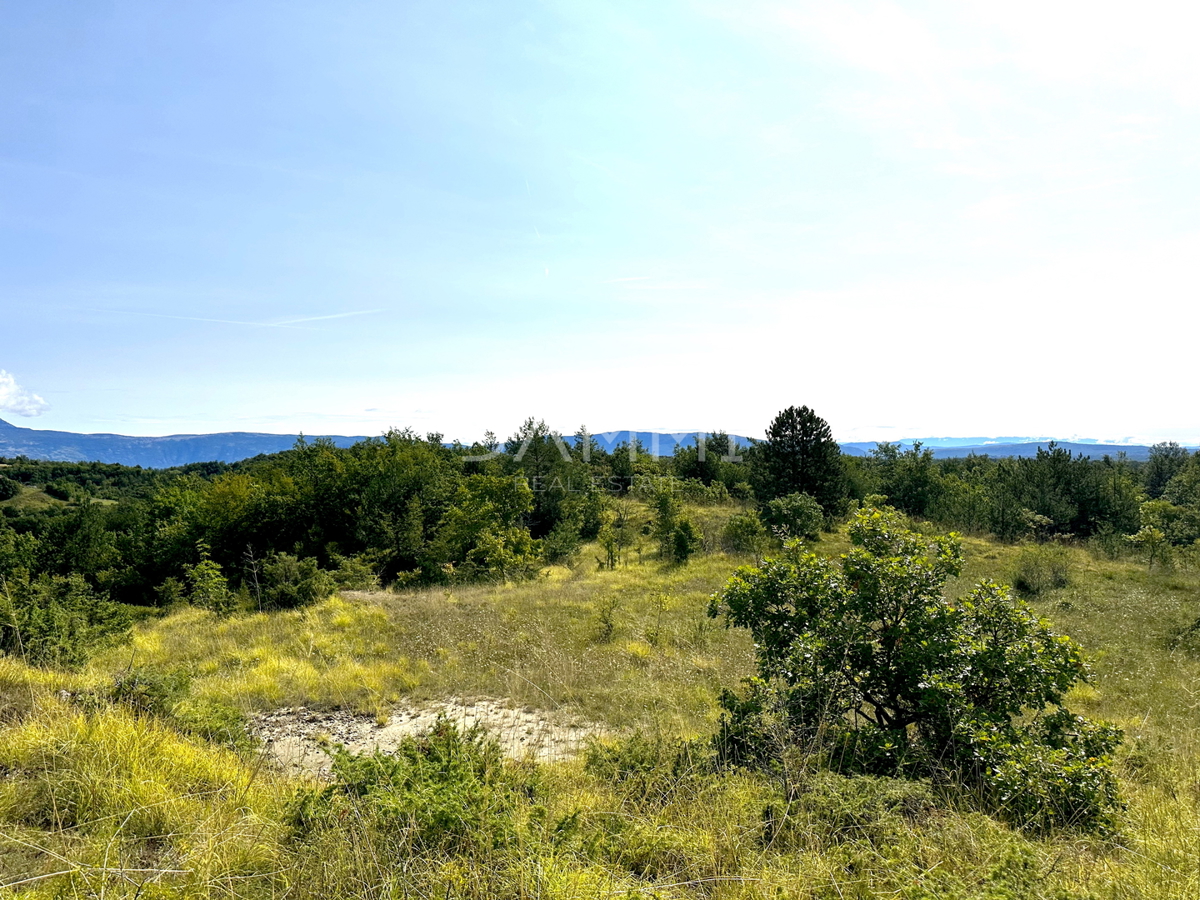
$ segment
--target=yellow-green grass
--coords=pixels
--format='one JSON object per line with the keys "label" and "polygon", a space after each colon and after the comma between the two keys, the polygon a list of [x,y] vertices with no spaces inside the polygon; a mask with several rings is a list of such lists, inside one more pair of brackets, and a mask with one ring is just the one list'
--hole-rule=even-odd
{"label": "yellow-green grass", "polygon": [[0,507],[7,507],[23,513],[36,512],[43,509],[69,506],[68,502],[51,496],[36,486],[23,486],[21,492],[8,500],[0,501]]}
{"label": "yellow-green grass", "polygon": [[[1069,698],[1078,711],[1121,723],[1129,735],[1117,762],[1128,810],[1120,833],[1109,840],[1066,833],[1038,839],[1022,835],[947,793],[931,793],[904,815],[854,805],[877,788],[812,772],[801,772],[802,803],[789,810],[778,783],[757,774],[668,771],[646,790],[588,771],[580,761],[544,767],[516,815],[523,822],[520,846],[481,856],[415,856],[400,866],[386,866],[378,837],[353,820],[303,844],[288,829],[287,803],[298,786],[264,769],[260,763],[107,706],[88,713],[59,695],[94,689],[129,668],[191,673],[193,697],[251,710],[304,704],[384,712],[397,701],[484,694],[599,721],[618,734],[635,729],[665,737],[702,737],[713,730],[717,692],[752,671],[752,649],[745,633],[727,631],[705,615],[709,596],[744,558],[701,555],[682,568],[651,559],[603,572],[586,549],[575,569],[557,568],[530,583],[346,595],[300,611],[220,618],[187,608],[137,626],[131,643],[107,652],[76,676],[45,673],[0,659],[0,691],[12,700],[0,744],[0,883],[63,869],[75,874],[29,884],[44,896],[105,896],[984,897],[1200,897],[1200,654],[1172,640],[1200,614],[1200,578],[1192,573],[1149,574],[1139,565],[1102,560],[1069,548],[1070,584],[1033,598],[1034,607],[1087,648],[1096,674]],[[1010,580],[1021,549],[968,537],[965,572],[946,589],[960,595],[982,577]],[[845,549],[845,535],[831,535],[817,545],[824,554]],[[101,873],[139,867],[187,874]]]}
{"label": "yellow-green grass", "polygon": [[87,669],[95,677],[112,677],[131,668],[189,673],[194,695],[250,711],[297,705],[343,707],[382,714],[403,697],[412,702],[451,696],[501,696],[519,704],[574,713],[619,728],[637,725],[687,733],[712,727],[718,691],[751,672],[751,649],[746,633],[727,630],[706,615],[709,597],[726,579],[738,560],[718,555],[697,557],[685,567],[648,561],[602,572],[581,563],[576,569],[554,568],[535,581],[514,584],[349,594],[300,610],[223,618],[189,608],[137,626],[130,643],[102,654]]}

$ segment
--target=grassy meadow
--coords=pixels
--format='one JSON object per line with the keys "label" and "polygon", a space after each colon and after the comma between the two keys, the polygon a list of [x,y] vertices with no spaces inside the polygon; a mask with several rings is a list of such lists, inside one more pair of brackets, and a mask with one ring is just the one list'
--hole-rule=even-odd
{"label": "grassy meadow", "polygon": [[[0,894],[23,897],[227,897],[1200,898],[1200,640],[1179,636],[1200,614],[1200,574],[1105,558],[1075,546],[1058,551],[1058,577],[1031,596],[1036,609],[1087,649],[1095,677],[1069,697],[1074,710],[1117,723],[1127,735],[1116,760],[1127,809],[1114,835],[1029,835],[1002,824],[949,787],[902,780],[834,775],[796,759],[788,789],[768,774],[717,768],[709,751],[721,691],[754,672],[750,637],[705,616],[710,597],[746,559],[712,550],[677,566],[633,550],[615,570],[598,567],[599,549],[587,545],[573,565],[552,567],[531,582],[344,593],[303,609],[227,616],[185,606],[137,624],[129,641],[103,651],[77,672],[52,672],[0,657]],[[241,725],[249,714],[291,706],[355,710],[385,718],[394,707],[450,697],[490,697],[595,724],[606,732],[582,758],[551,764],[499,760],[475,735],[433,735],[424,751],[446,765],[399,784],[384,766],[347,768],[349,790],[275,772],[246,737]],[[982,577],[1012,582],[1031,563],[1028,548],[968,536],[965,572],[946,589],[961,594]],[[693,509],[708,534],[734,505]],[[835,556],[847,547],[844,533],[822,535],[816,552]]]}

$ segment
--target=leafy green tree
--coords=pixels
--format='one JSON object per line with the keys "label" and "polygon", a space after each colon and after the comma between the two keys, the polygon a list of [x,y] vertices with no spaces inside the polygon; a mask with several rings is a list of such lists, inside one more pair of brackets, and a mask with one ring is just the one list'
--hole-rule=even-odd
{"label": "leafy green tree", "polygon": [[22,487],[21,483],[13,479],[0,475],[0,502],[11,499],[19,495],[22,491]]}
{"label": "leafy green tree", "polygon": [[1152,570],[1156,562],[1161,566],[1170,552],[1169,544],[1163,531],[1152,525],[1144,525],[1140,530],[1133,535],[1129,535],[1127,539],[1147,562],[1148,570]]}
{"label": "leafy green tree", "polygon": [[693,479],[707,486],[721,482],[728,490],[745,477],[740,464],[732,460],[741,456],[733,452],[736,448],[729,435],[723,431],[715,431],[706,435],[698,432],[693,443],[688,445],[681,444],[676,446],[673,458],[674,474],[681,479]]}
{"label": "leafy green tree", "polygon": [[438,524],[422,563],[427,578],[434,580],[480,577],[503,580],[525,578],[536,574],[540,561],[540,547],[523,523],[524,516],[533,508],[533,493],[525,480],[506,477],[471,475],[464,480]]}
{"label": "leafy green tree", "polygon": [[1140,520],[1143,527],[1149,526],[1161,532],[1168,543],[1173,546],[1191,546],[1195,541],[1200,540],[1200,509],[1193,507],[1185,507],[1177,506],[1164,499],[1145,501],[1140,508]]}
{"label": "leafy green tree", "polygon": [[874,462],[879,471],[878,491],[888,497],[890,505],[908,514],[921,517],[929,517],[942,494],[942,478],[931,449],[923,449],[919,441],[903,452],[897,443],[880,442],[872,452]]}
{"label": "leafy green tree", "polygon": [[782,540],[802,538],[812,540],[817,538],[824,519],[824,513],[819,503],[812,497],[804,493],[794,493],[769,501],[763,508],[760,514],[763,521],[772,532]]}
{"label": "leafy green tree", "polygon": [[1188,464],[1179,471],[1169,482],[1163,494],[1163,498],[1178,506],[1187,506],[1200,508],[1200,451],[1196,451],[1188,460]]}
{"label": "leafy green tree", "polygon": [[932,511],[932,518],[941,523],[962,529],[969,533],[976,534],[986,529],[988,524],[988,514],[991,502],[986,483],[979,480],[971,480],[956,474],[947,474],[941,478],[941,487],[936,504]]}
{"label": "leafy green tree", "polygon": [[228,582],[221,569],[220,565],[209,557],[206,550],[201,550],[201,560],[194,565],[184,566],[184,571],[188,599],[193,605],[222,614],[230,613],[234,608],[236,597],[229,589]]}
{"label": "leafy green tree", "polygon": [[42,542],[43,550],[48,553],[47,568],[59,575],[82,574],[94,585],[101,586],[109,579],[111,572],[120,562],[115,535],[106,526],[106,512],[102,507],[91,503],[87,503],[53,521],[47,528],[47,540]]}
{"label": "leafy green tree", "polygon": [[1162,496],[1169,482],[1187,466],[1190,454],[1176,442],[1162,442],[1151,446],[1149,458],[1143,470],[1143,481],[1147,496],[1153,500]]}
{"label": "leafy green tree", "polygon": [[534,536],[543,537],[563,518],[562,505],[569,492],[573,459],[565,441],[542,421],[529,417],[506,443],[505,447],[510,471],[526,478],[532,491],[533,502],[528,514],[530,531]]}
{"label": "leafy green tree", "polygon": [[20,533],[0,520],[0,577],[13,578],[20,570],[29,573],[35,569],[40,553],[40,543],[35,535]]}
{"label": "leafy green tree", "polygon": [[637,539],[633,519],[632,503],[626,498],[617,500],[608,511],[604,525],[600,529],[597,540],[605,553],[605,558],[600,560],[602,568],[615,569],[622,559],[625,550],[634,545]]}
{"label": "leafy green tree", "polygon": [[1086,672],[1080,649],[996,583],[984,582],[962,599],[946,599],[940,590],[947,579],[961,573],[962,551],[958,536],[927,537],[909,530],[900,514],[888,508],[863,510],[848,529],[853,547],[838,563],[793,549],[792,558],[766,560],[761,567],[742,567],[713,599],[709,615],[723,615],[728,625],[748,628],[754,636],[758,674],[747,697],[725,696],[727,744],[744,758],[773,752],[763,737],[770,711],[787,741],[824,756],[828,763],[883,773],[946,773],[966,782],[1010,818],[1037,830],[1062,825],[1107,828],[1119,804],[1108,758],[1121,736],[1118,730],[1074,716],[1062,707],[1065,694]]}
{"label": "leafy green tree", "polygon": [[778,414],[767,430],[767,440],[761,447],[764,482],[761,497],[774,498],[794,493],[806,493],[815,498],[828,516],[837,511],[844,496],[844,481],[840,447],[834,439],[827,422],[806,406],[787,408]]}

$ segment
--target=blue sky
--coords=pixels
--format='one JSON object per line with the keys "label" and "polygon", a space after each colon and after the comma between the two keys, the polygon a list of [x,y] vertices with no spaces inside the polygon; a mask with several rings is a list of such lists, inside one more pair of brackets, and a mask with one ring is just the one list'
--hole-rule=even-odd
{"label": "blue sky", "polygon": [[1193,51],[1196,15],[1187,3],[978,2],[910,3],[542,3],[76,2],[0,3],[0,417],[33,428],[149,434],[230,430],[365,434],[408,425],[471,441],[488,428],[505,435],[530,414],[560,429],[714,429],[759,435],[779,408],[806,403],[826,417],[840,439],[997,434],[1200,441],[1200,410],[1192,403],[1200,248],[1200,56]]}

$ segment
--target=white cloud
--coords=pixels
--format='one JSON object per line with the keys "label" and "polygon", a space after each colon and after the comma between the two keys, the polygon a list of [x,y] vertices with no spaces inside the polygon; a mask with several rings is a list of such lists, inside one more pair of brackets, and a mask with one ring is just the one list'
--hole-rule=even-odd
{"label": "white cloud", "polygon": [[1114,141],[1122,144],[1154,141],[1180,113],[1192,113],[1200,103],[1200,54],[1195,53],[1193,37],[1200,13],[1192,4],[1151,0],[1137,6],[1069,0],[1017,0],[1001,4],[979,0],[930,3],[920,10],[887,0],[839,4],[753,5],[740,15],[770,43],[780,40],[803,47],[806,54],[839,64],[850,77],[827,88],[829,103],[867,128],[887,145],[941,154],[946,171],[970,172],[987,178],[1036,175],[1068,179],[1092,166],[1120,167],[1120,154],[1107,152]]}
{"label": "white cloud", "polygon": [[13,413],[26,417],[36,417],[49,408],[49,404],[41,397],[28,391],[17,384],[14,376],[0,368],[0,411]]}

